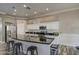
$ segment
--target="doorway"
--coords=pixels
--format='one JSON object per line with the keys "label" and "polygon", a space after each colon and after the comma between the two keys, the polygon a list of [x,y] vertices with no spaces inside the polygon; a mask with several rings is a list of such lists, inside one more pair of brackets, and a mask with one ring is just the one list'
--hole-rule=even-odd
{"label": "doorway", "polygon": [[15,24],[8,22],[6,22],[5,25],[5,43],[12,39],[17,37],[17,28]]}

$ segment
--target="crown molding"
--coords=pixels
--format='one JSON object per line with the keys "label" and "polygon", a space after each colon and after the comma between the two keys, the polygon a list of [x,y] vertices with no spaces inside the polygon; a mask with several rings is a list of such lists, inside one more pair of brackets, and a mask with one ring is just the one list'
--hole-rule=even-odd
{"label": "crown molding", "polygon": [[79,8],[69,8],[71,9],[66,9],[53,12],[50,12],[46,14],[40,16],[28,18],[31,19],[40,18],[44,17],[53,16],[61,13],[68,12],[72,11],[79,10]]}

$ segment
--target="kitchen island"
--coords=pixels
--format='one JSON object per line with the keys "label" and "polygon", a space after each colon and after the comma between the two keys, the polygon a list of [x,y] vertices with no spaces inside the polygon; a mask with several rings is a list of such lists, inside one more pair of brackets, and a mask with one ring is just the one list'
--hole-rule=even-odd
{"label": "kitchen island", "polygon": [[16,42],[21,42],[23,45],[23,50],[25,54],[26,52],[28,47],[31,46],[36,46],[38,50],[38,55],[50,55],[50,47],[52,42],[55,38],[51,35],[51,37],[49,36],[44,36],[46,37],[46,41],[40,41],[38,35],[32,34],[28,35],[30,34],[26,35],[18,35],[18,37],[17,38],[11,37],[9,37],[10,40],[14,40]]}

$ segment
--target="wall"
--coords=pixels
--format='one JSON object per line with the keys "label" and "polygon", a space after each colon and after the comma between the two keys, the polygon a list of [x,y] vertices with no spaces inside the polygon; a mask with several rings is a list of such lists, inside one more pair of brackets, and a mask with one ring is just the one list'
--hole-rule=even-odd
{"label": "wall", "polygon": [[0,41],[2,41],[2,18],[0,16]]}
{"label": "wall", "polygon": [[66,12],[59,15],[59,21],[61,22],[60,27],[60,32],[66,33],[70,33],[73,34],[71,33],[78,34],[79,34],[79,10],[75,10],[77,11]]}
{"label": "wall", "polygon": [[61,44],[71,46],[79,46],[79,10],[75,10],[77,11],[66,12],[61,14],[59,14],[59,18],[58,18],[60,22],[60,33],[61,31],[59,38],[53,41],[54,44]]}

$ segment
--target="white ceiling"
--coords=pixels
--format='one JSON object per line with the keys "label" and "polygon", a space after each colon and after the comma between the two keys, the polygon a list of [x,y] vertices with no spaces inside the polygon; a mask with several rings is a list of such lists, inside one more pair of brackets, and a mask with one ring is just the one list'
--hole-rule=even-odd
{"label": "white ceiling", "polygon": [[[79,3],[0,3],[0,12],[2,12],[12,15],[14,12],[12,8],[14,5],[16,9],[16,16],[20,16],[27,17],[24,15],[28,14],[28,17],[33,17],[37,15],[41,15],[53,12],[63,10],[65,9],[76,8],[78,7],[79,9]],[[30,7],[32,9],[29,10],[23,7],[24,4]],[[47,11],[44,9],[49,8],[49,10]],[[35,10],[37,13],[38,14],[34,14]]]}

